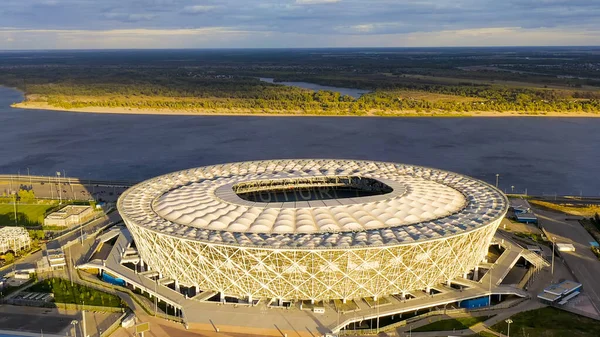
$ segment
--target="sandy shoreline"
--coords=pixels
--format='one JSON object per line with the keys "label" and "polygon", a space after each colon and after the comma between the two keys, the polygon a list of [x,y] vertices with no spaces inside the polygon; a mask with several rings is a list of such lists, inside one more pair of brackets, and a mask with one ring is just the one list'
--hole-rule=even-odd
{"label": "sandy shoreline", "polygon": [[23,102],[10,105],[14,108],[25,109],[59,111],[89,113],[114,114],[155,115],[196,116],[233,116],[288,117],[380,117],[384,118],[405,117],[428,117],[438,118],[461,117],[574,117],[591,118],[600,117],[600,114],[593,113],[573,112],[553,112],[534,114],[525,114],[517,112],[496,112],[492,111],[451,113],[446,114],[440,113],[431,114],[411,112],[401,112],[397,114],[382,115],[378,114],[353,115],[333,114],[290,113],[272,113],[262,112],[258,113],[229,111],[225,112],[211,111],[188,111],[165,109],[147,109],[125,108],[101,107],[94,107],[76,108],[68,109],[52,106],[46,103],[38,102]]}

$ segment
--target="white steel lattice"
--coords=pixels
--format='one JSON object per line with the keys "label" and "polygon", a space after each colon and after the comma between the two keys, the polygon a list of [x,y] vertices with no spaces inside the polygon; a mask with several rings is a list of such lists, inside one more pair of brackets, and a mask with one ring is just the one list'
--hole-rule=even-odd
{"label": "white steel lattice", "polygon": [[329,249],[313,250],[289,250],[263,249],[217,245],[196,241],[182,239],[152,231],[126,222],[133,235],[140,254],[152,269],[163,272],[163,276],[177,280],[182,284],[242,297],[296,299],[345,299],[401,293],[416,289],[423,289],[456,277],[470,270],[482,260],[500,220],[487,226],[458,236],[418,244],[358,249],[333,250]]}
{"label": "white steel lattice", "polygon": [[4,227],[0,229],[0,255],[9,251],[19,252],[22,249],[29,247],[31,244],[31,240],[27,230],[21,227]]}
{"label": "white steel lattice", "polygon": [[[122,216],[133,236],[142,259],[153,269],[183,285],[240,297],[319,300],[381,296],[428,288],[461,275],[474,268],[484,257],[491,239],[507,209],[506,198],[495,188],[478,180],[448,172],[400,164],[334,160],[285,160],[230,164],[177,172],[141,183],[123,194],[118,205]],[[287,176],[298,176],[298,171],[307,176],[363,175],[384,181],[396,191],[387,195],[348,200],[342,205],[314,207],[310,204],[297,202],[294,208],[285,203],[273,204],[248,203],[231,192],[233,184],[251,179],[280,179]],[[322,229],[305,233],[300,232],[301,224],[306,222],[310,213],[316,221],[338,221],[328,215],[350,214],[358,229],[343,231]],[[411,212],[440,212],[437,218],[421,217],[427,221],[415,222],[406,221],[386,226],[384,219],[392,223],[388,209],[401,209],[409,205]],[[444,203],[426,191],[429,187],[452,195],[456,190],[460,196],[446,198],[453,203],[454,214],[443,211]],[[273,224],[259,230],[244,216],[253,213],[267,215]],[[182,214],[176,221],[165,219],[155,208],[170,209],[169,215]],[[231,224],[224,230],[211,229],[211,221]],[[164,196],[180,189],[187,192],[172,195],[166,205]],[[290,231],[275,232],[280,224],[289,224]],[[244,221],[246,231],[235,231],[236,223]],[[342,223],[346,218],[340,217],[340,222],[331,228],[343,228]],[[218,198],[217,193],[229,193],[226,197]],[[330,210],[336,207],[343,210],[336,213]],[[202,219],[202,225],[196,225],[195,219]],[[194,203],[196,197],[202,200]]]}

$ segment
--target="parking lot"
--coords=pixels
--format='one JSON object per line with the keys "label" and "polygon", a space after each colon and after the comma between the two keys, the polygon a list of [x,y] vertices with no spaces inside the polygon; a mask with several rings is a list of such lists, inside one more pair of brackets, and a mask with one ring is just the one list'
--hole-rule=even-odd
{"label": "parking lot", "polygon": [[575,247],[575,252],[561,252],[561,255],[572,273],[583,286],[584,291],[589,297],[597,311],[600,306],[600,281],[600,262],[590,250],[590,242],[595,240],[591,236],[578,221],[566,220],[567,216],[563,213],[548,211],[535,208],[535,212],[539,218],[541,224],[551,236],[556,238],[556,243],[572,243]]}
{"label": "parking lot", "polygon": [[59,334],[64,335],[71,331],[71,321],[81,319],[77,314],[61,314],[55,309],[8,306],[0,306],[0,326],[4,330],[26,331],[27,332],[40,333],[40,331],[50,334]]}

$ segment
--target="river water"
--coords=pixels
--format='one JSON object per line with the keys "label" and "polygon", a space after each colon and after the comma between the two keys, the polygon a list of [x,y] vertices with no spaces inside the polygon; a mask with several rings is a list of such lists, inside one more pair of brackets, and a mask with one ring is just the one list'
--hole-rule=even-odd
{"label": "river water", "polygon": [[342,95],[350,96],[354,98],[358,98],[364,94],[370,92],[370,91],[362,89],[346,88],[327,86],[312,83],[304,82],[274,82],[274,78],[265,78],[263,77],[258,79],[264,82],[283,85],[287,86],[291,86],[298,87],[315,91],[324,90],[338,92]]}
{"label": "river water", "polygon": [[495,184],[495,173],[500,174],[500,189],[521,192],[527,189],[530,194],[570,194],[600,196],[600,119],[527,117],[491,118],[404,118],[336,117],[180,116],[100,114],[12,109],[9,104],[23,100],[20,92],[0,87],[0,174],[26,174],[28,167],[32,174],[49,175],[65,170],[67,175],[84,178],[141,180],[172,171],[205,165],[248,160],[286,158],[342,158],[380,160],[436,167],[470,175]]}

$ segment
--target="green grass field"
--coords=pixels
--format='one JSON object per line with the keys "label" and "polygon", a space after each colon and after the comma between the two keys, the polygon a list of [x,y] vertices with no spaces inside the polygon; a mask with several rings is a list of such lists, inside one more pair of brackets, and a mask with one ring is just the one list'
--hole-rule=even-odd
{"label": "green grass field", "polygon": [[56,278],[53,279],[45,280],[38,283],[29,288],[29,290],[34,292],[53,293],[55,302],[58,303],[84,304],[89,305],[113,307],[123,307],[124,305],[120,298],[114,295],[102,292],[76,283],[71,286],[71,283],[67,280]]}
{"label": "green grass field", "polygon": [[[511,337],[524,337],[528,336],[545,337],[596,337],[600,336],[600,321],[598,321],[581,316],[552,307],[547,307],[539,309],[520,313],[510,318],[514,321],[510,327],[510,333]],[[506,334],[507,332],[507,325],[504,321],[491,326],[492,330]]]}
{"label": "green grass field", "polygon": [[493,316],[481,316],[477,317],[464,317],[452,319],[442,320],[411,330],[414,332],[445,331],[454,330],[459,330],[466,329],[480,322],[484,321],[488,319]]}
{"label": "green grass field", "polygon": [[[44,216],[46,211],[55,206],[51,205],[30,205],[32,204],[23,205],[17,204],[17,217],[19,225],[34,226],[43,224]],[[14,211],[14,204],[0,204],[0,226],[13,225],[15,224]]]}

